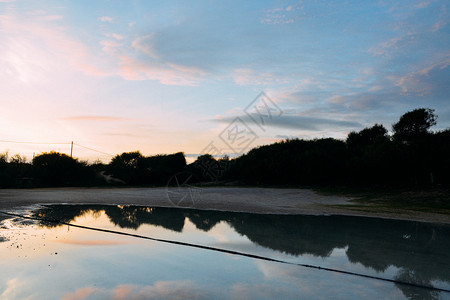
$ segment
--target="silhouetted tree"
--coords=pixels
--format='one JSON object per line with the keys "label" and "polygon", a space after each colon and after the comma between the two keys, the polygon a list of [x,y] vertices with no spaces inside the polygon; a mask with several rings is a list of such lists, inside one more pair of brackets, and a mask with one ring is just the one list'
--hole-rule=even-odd
{"label": "silhouetted tree", "polygon": [[183,152],[179,152],[174,154],[164,155],[158,155],[147,157],[142,157],[138,162],[137,169],[138,179],[137,184],[166,185],[171,177],[176,174],[182,171],[186,168],[186,160]]}
{"label": "silhouetted tree", "polygon": [[178,172],[183,171],[186,166],[186,161],[183,152],[167,155],[158,155],[147,157],[145,157],[138,151],[133,152],[123,153],[114,157],[108,166],[107,169],[113,176],[122,180],[129,184],[137,185],[144,184],[148,184],[165,185],[171,177]]}
{"label": "silhouetted tree", "polygon": [[10,158],[8,152],[0,153],[0,187],[22,187],[25,181],[34,180],[34,186],[95,185],[119,182],[131,185],[167,185],[171,178],[195,180],[195,183],[225,180],[247,184],[266,185],[323,185],[346,184],[362,185],[383,184],[395,185],[402,184],[450,184],[450,129],[431,133],[429,129],[436,124],[437,117],[431,108],[418,108],[401,116],[398,122],[392,125],[394,135],[392,139],[383,125],[377,124],[359,131],[351,131],[345,141],[330,138],[310,140],[292,139],[258,147],[235,159],[225,157],[218,159],[208,154],[199,156],[196,161],[187,166],[184,153],[180,152],[168,155],[143,156],[139,151],[127,152],[115,156],[107,166],[98,161],[90,165],[57,152],[44,153],[35,157],[32,164],[27,164],[25,158],[17,154]]}
{"label": "silhouetted tree", "polygon": [[33,162],[33,171],[35,178],[39,180],[41,185],[48,186],[59,186],[82,185],[89,185],[94,181],[95,175],[88,167],[86,162],[81,162],[65,154],[51,151],[53,152],[43,153],[34,157]]}
{"label": "silhouetted tree", "polygon": [[7,163],[8,161],[9,153],[10,152],[6,151],[2,153],[0,153],[0,163]]}
{"label": "silhouetted tree", "polygon": [[16,154],[10,158],[10,163],[19,164],[26,163],[26,157],[24,156],[19,155],[21,154]]}
{"label": "silhouetted tree", "polygon": [[386,128],[382,125],[376,123],[374,126],[364,129],[359,132],[350,132],[346,140],[346,143],[349,151],[348,156],[348,175],[347,182],[355,184],[376,184],[386,182],[392,173],[389,170],[393,163],[391,158],[393,153],[389,137],[388,137]]}
{"label": "silhouetted tree", "polygon": [[112,159],[110,164],[113,165],[121,165],[127,167],[136,168],[137,165],[139,160],[143,157],[141,153],[139,151],[135,151],[133,152],[125,152],[119,155],[117,155]]}
{"label": "silhouetted tree", "polygon": [[436,121],[437,117],[434,113],[434,109],[426,108],[419,108],[412,111],[408,112],[401,116],[398,122],[392,125],[394,140],[402,142],[409,142],[417,139],[422,137],[427,134],[430,127],[436,125]]}
{"label": "silhouetted tree", "polygon": [[204,154],[197,157],[196,161],[191,164],[188,169],[191,172],[195,174],[203,181],[216,181],[222,179],[224,172],[228,169],[230,162],[229,157],[225,156],[219,159],[215,159],[212,155],[208,154]]}
{"label": "silhouetted tree", "polygon": [[445,130],[436,132],[431,135],[427,144],[429,151],[429,159],[430,179],[431,183],[450,184],[450,154],[450,128]]}
{"label": "silhouetted tree", "polygon": [[122,180],[128,184],[135,184],[136,180],[136,169],[139,161],[143,156],[138,150],[133,152],[125,152],[112,158],[112,159],[108,166],[108,172],[112,174],[116,177]]}
{"label": "silhouetted tree", "polygon": [[366,128],[358,132],[353,131],[349,133],[346,142],[349,147],[353,147],[362,146],[373,144],[377,142],[382,142],[388,139],[387,133],[387,129],[383,125],[379,124],[376,124],[370,128]]}
{"label": "silhouetted tree", "polygon": [[226,177],[240,180],[245,183],[256,184],[293,184],[297,185],[324,184],[335,184],[341,182],[345,177],[346,170],[345,166],[347,153],[345,142],[329,138],[308,141],[295,139],[293,140],[287,140],[273,144],[259,147],[253,149],[248,153],[236,159],[227,172]]}

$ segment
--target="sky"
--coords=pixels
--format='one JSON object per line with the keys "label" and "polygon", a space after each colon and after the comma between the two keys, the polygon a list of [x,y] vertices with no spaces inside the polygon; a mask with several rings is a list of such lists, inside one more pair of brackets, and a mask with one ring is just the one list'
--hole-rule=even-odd
{"label": "sky", "polygon": [[421,107],[433,108],[438,116],[436,131],[450,127],[450,48],[449,1],[153,1],[62,1],[0,0],[0,152],[19,153],[30,160],[34,154],[52,150],[70,153],[70,143],[74,141],[73,155],[81,159],[109,161],[114,154],[139,150],[145,155],[165,154],[183,151],[190,160],[201,154],[238,156],[254,147],[290,138],[311,139],[329,137],[344,139],[348,133],[379,123],[389,129],[405,112]]}

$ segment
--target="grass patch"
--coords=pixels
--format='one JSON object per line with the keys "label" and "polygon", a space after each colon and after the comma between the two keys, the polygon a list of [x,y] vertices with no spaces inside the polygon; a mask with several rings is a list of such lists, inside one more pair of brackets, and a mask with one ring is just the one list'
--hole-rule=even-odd
{"label": "grass patch", "polygon": [[383,212],[415,211],[431,213],[447,214],[450,215],[450,190],[447,188],[424,187],[420,188],[397,188],[375,187],[359,187],[355,188],[351,187],[316,188],[315,191],[320,194],[337,196],[335,195],[350,197],[352,204],[339,206],[346,209]]}

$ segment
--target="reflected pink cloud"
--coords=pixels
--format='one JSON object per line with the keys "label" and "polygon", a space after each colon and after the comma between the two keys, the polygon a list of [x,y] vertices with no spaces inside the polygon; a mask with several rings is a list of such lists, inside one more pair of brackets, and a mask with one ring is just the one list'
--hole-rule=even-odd
{"label": "reflected pink cloud", "polygon": [[65,239],[67,240],[53,240],[53,242],[61,243],[66,244],[76,245],[93,246],[109,246],[114,245],[131,244],[131,242],[121,241],[101,240],[69,240]]}
{"label": "reflected pink cloud", "polygon": [[156,282],[152,285],[143,286],[128,284],[119,285],[113,289],[88,287],[79,289],[72,293],[65,296],[63,300],[85,299],[94,293],[98,297],[101,299],[128,300],[149,299],[211,299],[213,295],[199,288],[195,282],[186,280],[184,281],[160,281]]}

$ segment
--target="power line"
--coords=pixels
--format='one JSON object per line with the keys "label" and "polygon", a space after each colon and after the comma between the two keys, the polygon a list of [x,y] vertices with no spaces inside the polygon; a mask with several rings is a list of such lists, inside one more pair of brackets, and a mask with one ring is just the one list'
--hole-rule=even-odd
{"label": "power line", "polygon": [[118,231],[73,224],[58,220],[25,216],[18,214],[9,213],[0,211],[1,214],[44,222],[52,223],[70,226],[77,228],[107,233],[127,236],[164,243],[196,248],[229,254],[261,260],[278,263],[298,266],[306,268],[314,269],[343,274],[360,277],[399,284],[411,286],[418,288],[450,293],[450,289],[441,288],[422,284],[386,278],[337,269],[322,267],[314,265],[305,264],[276,259],[259,255],[237,251],[191,243],[179,241],[156,238],[135,234]]}
{"label": "power line", "polygon": [[34,144],[51,145],[69,145],[72,143],[57,143],[39,142],[32,142],[18,141],[14,141],[0,140],[0,142],[4,143],[8,143],[25,144]]}
{"label": "power line", "polygon": [[44,145],[76,145],[82,148],[89,150],[106,155],[113,157],[116,156],[99,150],[98,150],[88,147],[72,142],[63,143],[61,142],[52,143],[46,142],[40,142],[20,141],[14,141],[4,140],[0,140],[0,143],[5,143],[24,144]]}
{"label": "power line", "polygon": [[73,144],[83,148],[93,151],[103,154],[113,157],[116,156],[114,155],[101,151],[95,149],[80,145],[80,144],[75,143]]}

